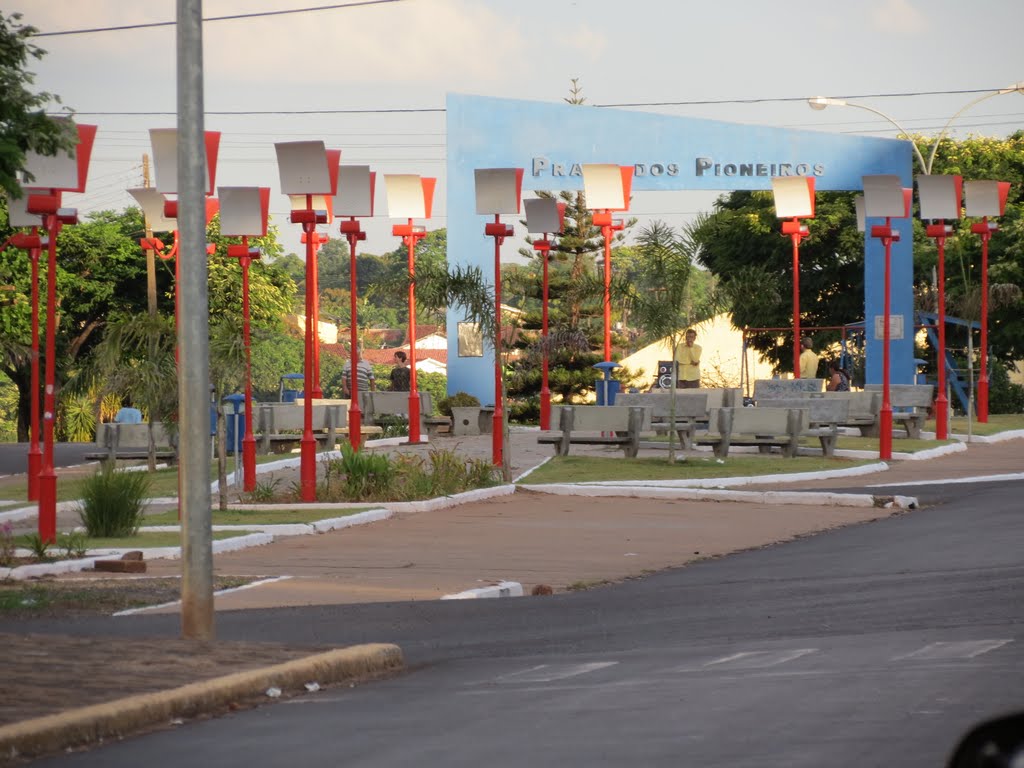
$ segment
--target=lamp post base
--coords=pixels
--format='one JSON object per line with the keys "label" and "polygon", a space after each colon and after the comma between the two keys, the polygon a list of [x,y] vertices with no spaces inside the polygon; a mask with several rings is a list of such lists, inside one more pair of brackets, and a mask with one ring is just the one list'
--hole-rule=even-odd
{"label": "lamp post base", "polygon": [[935,400],[936,436],[936,440],[944,440],[948,439],[948,400],[945,394],[943,386]]}
{"label": "lamp post base", "polygon": [[247,432],[242,441],[243,479],[243,488],[245,492],[251,492],[256,490],[256,441],[254,436],[251,432]]}
{"label": "lamp post base", "polygon": [[43,468],[38,476],[39,488],[38,534],[41,540],[52,544],[56,542],[56,492],[57,476],[52,466],[47,468]]}
{"label": "lamp post base", "polygon": [[42,462],[42,454],[38,447],[38,442],[31,442],[27,457],[28,484],[27,491],[27,500],[32,501],[38,500],[39,496],[39,475]]}
{"label": "lamp post base", "polygon": [[316,442],[310,431],[302,437],[300,444],[301,488],[301,497],[303,502],[316,502]]}
{"label": "lamp post base", "polygon": [[880,410],[879,417],[879,458],[882,460],[891,460],[892,456],[892,437],[893,418],[891,406],[884,404]]}
{"label": "lamp post base", "polygon": [[977,401],[976,405],[977,411],[977,421],[980,423],[988,423],[989,409],[989,380],[984,370],[983,370],[977,386]]}

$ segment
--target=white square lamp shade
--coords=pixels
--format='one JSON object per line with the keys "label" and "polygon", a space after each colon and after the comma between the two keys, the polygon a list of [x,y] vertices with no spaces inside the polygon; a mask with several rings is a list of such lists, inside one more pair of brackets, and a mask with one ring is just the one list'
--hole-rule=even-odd
{"label": "white square lamp shade", "polygon": [[865,198],[863,194],[854,196],[854,205],[858,232],[864,233],[866,229],[866,211]]}
{"label": "white square lamp shade", "polygon": [[160,232],[174,231],[178,226],[174,219],[166,218],[164,214],[165,196],[152,187],[147,188],[134,188],[127,191],[134,198],[143,212],[147,224],[153,231]]}
{"label": "white square lamp shade", "polygon": [[901,218],[907,215],[904,191],[901,186],[900,177],[896,175],[873,175],[862,177],[865,203],[865,214],[867,218]]}
{"label": "white square lamp shade", "polygon": [[[155,187],[161,194],[179,194],[178,163],[178,135],[176,127],[164,129],[151,129],[150,134],[155,176]],[[205,172],[207,183],[205,190],[205,195],[212,195],[215,187],[216,167],[221,133],[207,130],[204,134],[205,152]]]}
{"label": "white square lamp shade", "polygon": [[962,177],[957,175],[918,175],[917,179],[920,216],[921,220],[955,220],[960,218],[961,211]]}
{"label": "white square lamp shade", "polygon": [[1011,182],[1005,182],[984,180],[965,181],[965,197],[966,215],[974,217],[998,217],[1004,214]]}
{"label": "white square lamp shade", "polygon": [[629,182],[624,175],[622,167],[612,164],[583,164],[582,169],[584,189],[588,209],[597,210],[624,211],[628,209],[629,195]]}
{"label": "white square lamp shade", "polygon": [[333,195],[337,177],[335,172],[333,182],[328,153],[323,141],[275,142],[281,189],[285,195]]}
{"label": "white square lamp shade", "polygon": [[[78,140],[71,155],[60,151],[54,156],[45,156],[32,152],[26,153],[25,170],[34,177],[30,183],[33,189],[46,190],[54,189],[81,193],[85,191],[89,163],[97,129],[94,125],[80,125],[74,125]],[[64,122],[64,118],[57,118],[58,122]]]}
{"label": "white square lamp shade", "polygon": [[796,218],[813,218],[815,214],[815,181],[813,177],[795,176],[788,177],[773,177],[771,181],[777,217],[789,219]]}
{"label": "white square lamp shade", "polygon": [[558,233],[562,231],[562,221],[557,202],[554,198],[537,198],[524,201],[528,233],[543,234]]}
{"label": "white square lamp shade", "polygon": [[38,227],[42,225],[42,217],[37,214],[29,214],[27,211],[28,195],[44,192],[46,190],[24,189],[21,199],[15,199],[8,196],[7,199],[9,218],[9,226],[13,228],[26,227]]}
{"label": "white square lamp shade", "polygon": [[490,169],[475,169],[476,214],[481,215],[508,214],[519,214],[521,207],[521,192],[524,172],[522,168],[490,168]]}
{"label": "white square lamp shade", "polygon": [[427,194],[423,178],[418,175],[410,174],[385,174],[385,186],[389,217],[406,219],[429,218]]}
{"label": "white square lamp shade", "polygon": [[220,203],[220,227],[222,236],[241,237],[260,237],[266,235],[269,212],[269,187],[218,187],[218,196]]}
{"label": "white square lamp shade", "polygon": [[374,198],[376,174],[370,170],[370,166],[360,165],[354,166],[340,166],[337,193],[332,200],[334,215],[341,217],[372,217],[374,213]]}

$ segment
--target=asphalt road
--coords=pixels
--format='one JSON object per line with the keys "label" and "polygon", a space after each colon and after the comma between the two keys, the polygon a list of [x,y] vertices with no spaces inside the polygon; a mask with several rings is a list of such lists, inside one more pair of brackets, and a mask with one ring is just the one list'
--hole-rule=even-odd
{"label": "asphalt road", "polygon": [[[24,473],[27,471],[27,455],[29,443],[0,443],[0,476]],[[85,454],[96,450],[96,445],[92,443],[54,443],[54,467],[63,467],[86,463]]]}
{"label": "asphalt road", "polygon": [[[217,617],[220,638],[349,644],[373,639],[399,643],[414,669],[402,678],[353,689],[334,690],[41,763],[64,766],[207,765],[228,766],[491,766],[618,765],[787,766],[942,765],[960,735],[981,718],[1024,708],[1024,517],[1019,510],[1024,483],[1001,483],[931,487],[926,497],[946,502],[885,520],[710,561],[611,587],[545,598],[332,607],[232,613]],[[151,634],[175,633],[178,617],[143,616],[120,619],[25,625],[36,631]]]}

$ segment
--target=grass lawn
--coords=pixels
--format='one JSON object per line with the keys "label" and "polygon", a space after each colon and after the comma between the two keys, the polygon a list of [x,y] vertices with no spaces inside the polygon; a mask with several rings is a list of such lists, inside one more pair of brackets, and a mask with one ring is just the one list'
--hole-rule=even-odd
{"label": "grass lawn", "polygon": [[[892,451],[897,452],[912,453],[958,442],[954,440],[943,441],[894,437],[892,441]],[[877,451],[879,444],[878,438],[872,437],[848,436],[840,436],[837,441],[836,448],[842,450],[860,450]],[[815,438],[802,438],[800,442],[801,446],[820,448],[820,442]]]}
{"label": "grass lawn", "polygon": [[[96,549],[127,548],[131,549],[180,546],[180,532],[141,532],[135,536],[119,538],[84,538],[84,545],[91,550]],[[217,540],[246,535],[247,531],[215,531],[212,538]],[[29,548],[29,536],[16,537],[15,543],[17,547]],[[61,547],[57,545],[50,548],[49,552],[51,556],[58,556],[63,554]]]}
{"label": "grass lawn", "polygon": [[[347,516],[373,508],[363,507],[343,510],[310,509],[300,508],[292,510],[251,511],[243,510],[212,511],[212,525],[231,525],[248,524],[263,525],[308,523],[326,519]],[[179,523],[177,510],[169,510],[159,514],[145,516],[143,526],[175,525]]]}
{"label": "grass lawn", "polygon": [[573,456],[556,457],[527,476],[522,482],[529,484],[568,483],[626,480],[669,480],[735,477],[819,471],[830,469],[844,469],[874,462],[870,460],[852,460],[840,458],[802,457],[787,459],[778,456],[742,455],[719,460],[713,457],[688,457],[685,462],[669,465],[666,459],[648,457],[633,459]]}
{"label": "grass lawn", "polygon": [[[978,423],[976,419],[972,420],[971,429],[973,434],[985,436],[993,435],[1003,431],[1024,430],[1024,414],[990,414],[988,422],[984,424]],[[964,435],[968,434],[968,421],[966,417],[958,416],[951,419],[949,426],[952,433]],[[928,420],[924,429],[935,432],[935,420]]]}

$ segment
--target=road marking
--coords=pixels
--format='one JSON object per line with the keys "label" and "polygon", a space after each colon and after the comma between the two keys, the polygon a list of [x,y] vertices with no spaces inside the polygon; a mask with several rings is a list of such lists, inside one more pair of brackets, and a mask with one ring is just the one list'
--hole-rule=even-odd
{"label": "road marking", "polygon": [[902,482],[892,482],[864,486],[870,488],[916,486],[928,485],[963,484],[1011,481],[1024,479],[1024,473],[1001,474],[941,479]]}
{"label": "road marking", "polygon": [[895,657],[892,660],[909,660],[920,661],[970,659],[1008,644],[1013,639],[995,639],[989,640],[947,642],[937,642],[931,643],[910,653]]}
{"label": "road marking", "polygon": [[818,651],[818,649],[811,648],[777,651],[754,651],[740,652],[706,662],[698,666],[688,665],[674,669],[673,672],[719,671],[761,669],[780,665]]}
{"label": "road marking", "polygon": [[577,676],[615,665],[619,662],[612,661],[610,662],[597,662],[567,665],[557,665],[553,666],[544,664],[523,671],[512,673],[495,678],[497,683],[528,683],[549,682]]}

